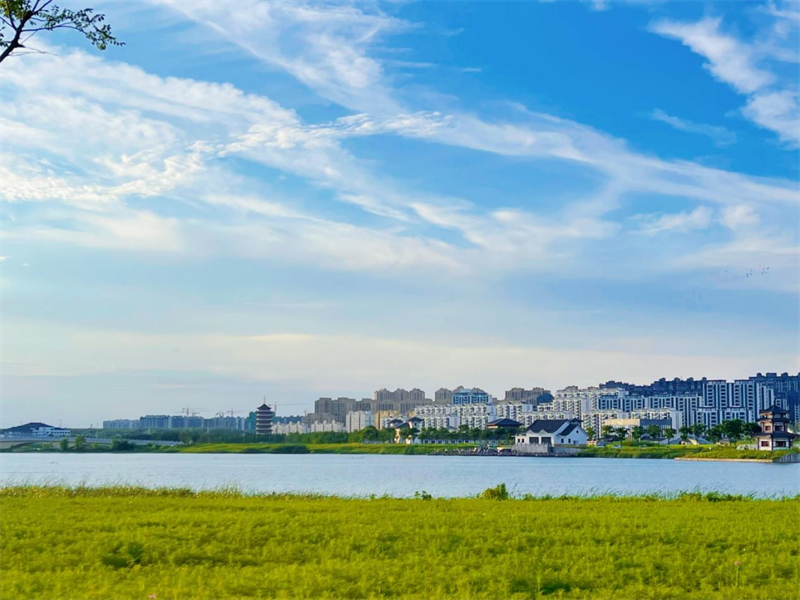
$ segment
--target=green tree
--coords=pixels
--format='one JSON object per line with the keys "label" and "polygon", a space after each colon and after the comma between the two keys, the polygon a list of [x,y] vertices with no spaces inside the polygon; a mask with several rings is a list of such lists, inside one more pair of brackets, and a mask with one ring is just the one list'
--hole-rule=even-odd
{"label": "green tree", "polygon": [[61,451],[67,451],[69,448],[69,443],[68,439],[65,437],[61,439],[59,443],[59,447]]}
{"label": "green tree", "polygon": [[748,422],[743,425],[744,430],[743,434],[748,437],[752,437],[757,434],[761,432],[761,428],[759,423]]}
{"label": "green tree", "polygon": [[710,441],[717,442],[724,436],[725,432],[723,427],[720,423],[707,430],[705,433],[706,436]]}
{"label": "green tree", "polygon": [[363,436],[363,441],[376,441],[380,438],[379,431],[374,426],[370,425],[362,430]]}
{"label": "green tree", "polygon": [[36,33],[61,29],[73,30],[82,34],[92,45],[101,50],[105,50],[109,45],[120,46],[125,44],[115,38],[111,30],[111,26],[105,23],[105,14],[97,13],[91,8],[76,10],[61,8],[53,4],[53,0],[0,0],[0,63],[13,54],[18,54],[23,50],[31,50],[26,44]]}
{"label": "green tree", "polygon": [[735,441],[744,436],[745,432],[744,422],[738,419],[735,419],[722,422],[722,429],[724,433],[730,440]]}
{"label": "green tree", "polygon": [[74,446],[76,451],[81,451],[85,450],[86,444],[86,439],[84,436],[80,435],[75,437]]}
{"label": "green tree", "polygon": [[707,427],[702,423],[698,423],[691,427],[691,431],[696,437],[700,437],[704,436],[705,432],[707,431]]}
{"label": "green tree", "polygon": [[596,439],[596,430],[594,427],[590,426],[586,428],[586,432],[589,440],[594,440]]}
{"label": "green tree", "polygon": [[665,436],[668,440],[673,438],[676,434],[676,430],[670,427],[671,428],[667,428],[663,431]]}
{"label": "green tree", "polygon": [[656,425],[648,425],[645,429],[646,432],[651,438],[656,439],[660,438],[662,436],[662,432],[660,427]]}
{"label": "green tree", "polygon": [[628,436],[628,429],[625,427],[617,427],[615,430],[615,437],[616,437],[620,440],[625,440]]}
{"label": "green tree", "polygon": [[681,426],[679,429],[680,436],[682,441],[685,442],[687,441],[689,436],[692,432],[692,427],[686,426]]}
{"label": "green tree", "polygon": [[614,435],[614,427],[613,427],[609,425],[604,425],[601,429],[601,436],[604,438],[608,438]]}
{"label": "green tree", "polygon": [[637,425],[631,428],[631,436],[635,441],[639,441],[644,433],[645,433],[645,429],[641,426]]}

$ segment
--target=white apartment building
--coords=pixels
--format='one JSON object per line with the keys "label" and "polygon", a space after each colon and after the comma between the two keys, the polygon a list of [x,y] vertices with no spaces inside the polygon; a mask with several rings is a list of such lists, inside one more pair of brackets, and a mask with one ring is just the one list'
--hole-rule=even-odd
{"label": "white apartment building", "polygon": [[585,412],[581,417],[582,426],[584,430],[588,430],[590,427],[594,429],[595,433],[598,438],[602,435],[603,428],[609,421],[613,420],[624,419],[629,415],[626,411],[607,409],[605,410],[590,410]]}
{"label": "white apartment building", "polygon": [[677,431],[684,425],[683,414],[679,411],[671,409],[661,409],[647,408],[645,409],[639,409],[630,411],[630,418],[644,421],[647,420],[668,421],[671,423],[669,427]]}
{"label": "white apartment building", "polygon": [[767,408],[775,403],[774,391],[761,383],[750,380],[737,380],[733,382],[729,382],[722,380],[711,380],[706,383],[701,411],[703,424],[710,427],[730,418],[738,418],[745,421],[756,422],[760,411]]}
{"label": "white apartment building", "polygon": [[413,415],[423,420],[422,428],[438,428],[457,429],[463,425],[473,428],[484,429],[489,422],[498,418],[495,404],[480,404],[452,405],[433,405],[419,406],[415,410]]}
{"label": "white apartment building", "polygon": [[549,402],[548,404],[538,406],[535,412],[527,413],[529,412],[520,413],[518,418],[516,420],[525,426],[529,426],[538,419],[547,420],[569,420],[579,418],[576,414],[571,412],[565,411],[548,410],[545,407],[549,406]]}
{"label": "white apartment building", "polygon": [[348,432],[353,432],[362,430],[367,427],[376,425],[375,414],[369,411],[352,411],[347,413],[345,420],[345,427]]}
{"label": "white apartment building", "polygon": [[417,407],[413,415],[423,420],[422,429],[457,429],[457,425],[455,424],[458,420],[455,415],[454,406],[445,404],[441,405],[430,405]]}
{"label": "white apartment building", "polygon": [[103,421],[102,426],[103,429],[137,429],[140,427],[140,423],[139,419],[115,419],[113,420],[107,420]]}
{"label": "white apartment building", "polygon": [[303,417],[276,417],[273,421],[271,427],[271,433],[276,434],[291,434],[295,433],[302,434],[310,432],[309,426],[303,422]]}
{"label": "white apartment building", "polygon": [[500,419],[505,418],[514,420],[522,423],[523,415],[528,414],[536,415],[537,405],[519,402],[511,401],[509,402],[500,402],[495,405],[495,410],[497,418]]}
{"label": "white apartment building", "polygon": [[622,410],[629,411],[633,408],[645,407],[639,405],[640,401],[634,399],[626,391],[621,389],[592,387],[586,388],[579,388],[575,386],[570,386],[557,391],[552,402],[538,406],[544,410],[561,411],[576,414],[580,418],[585,412],[593,410]]}
{"label": "white apartment building", "polygon": [[322,421],[317,421],[311,422],[308,426],[308,432],[312,433],[331,432],[345,432],[345,425],[339,421],[333,420],[324,420]]}
{"label": "white apartment building", "polygon": [[[698,411],[703,404],[703,399],[701,395],[695,394],[674,394],[668,395],[662,394],[648,397],[650,407],[654,409],[670,409],[678,411],[681,415],[682,426],[692,426],[698,423]],[[674,428],[679,430],[679,427]]]}
{"label": "white apartment building", "polygon": [[680,411],[669,409],[646,408],[627,411],[610,409],[587,411],[582,418],[582,424],[584,429],[592,427],[598,437],[602,434],[603,427],[607,425],[612,427],[635,425],[648,421],[656,421],[669,422],[669,427],[677,431],[684,424],[683,415]]}

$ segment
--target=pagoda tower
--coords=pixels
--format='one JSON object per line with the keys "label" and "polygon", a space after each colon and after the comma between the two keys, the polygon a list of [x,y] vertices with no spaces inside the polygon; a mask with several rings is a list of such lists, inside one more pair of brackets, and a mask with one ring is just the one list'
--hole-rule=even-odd
{"label": "pagoda tower", "polygon": [[267,405],[265,401],[256,410],[256,426],[255,433],[261,435],[266,435],[272,433],[272,424],[274,413],[271,407]]}

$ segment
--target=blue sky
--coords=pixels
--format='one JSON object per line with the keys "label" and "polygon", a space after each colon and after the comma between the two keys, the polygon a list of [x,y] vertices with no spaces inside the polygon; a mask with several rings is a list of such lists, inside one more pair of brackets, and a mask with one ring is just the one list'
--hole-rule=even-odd
{"label": "blue sky", "polygon": [[2,180],[3,426],[34,419],[80,425],[150,413],[173,413],[188,405],[205,413],[250,409],[265,394],[284,415],[308,410],[317,396],[368,396],[377,388],[479,385],[496,395],[513,386],[591,385],[610,378],[644,382],[663,376],[744,377],[763,370],[798,371],[798,148],[800,137],[798,82],[800,15],[797,4],[777,2],[578,2],[204,3],[156,2],[99,4],[127,46],[99,53],[67,33],[35,38],[41,53],[10,59],[0,67]]}

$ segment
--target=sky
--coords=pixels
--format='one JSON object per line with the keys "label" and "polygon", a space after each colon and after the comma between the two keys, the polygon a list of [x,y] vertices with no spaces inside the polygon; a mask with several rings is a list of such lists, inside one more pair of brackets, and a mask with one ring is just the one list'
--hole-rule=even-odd
{"label": "sky", "polygon": [[36,420],[76,427],[147,414],[178,414],[185,406],[208,416],[224,410],[244,415],[266,397],[282,415],[303,414],[318,396],[370,397],[376,388],[421,387],[431,398],[438,387],[479,386],[499,397],[512,386],[587,386],[613,379],[646,384],[661,377],[743,378],[764,371],[800,371],[798,299],[800,259],[800,4],[785,2],[394,2],[381,3],[155,1],[96,4],[125,46],[100,52],[72,32],[40,34],[29,44],[42,52],[7,59],[0,67],[0,281],[2,288],[2,426]]}

